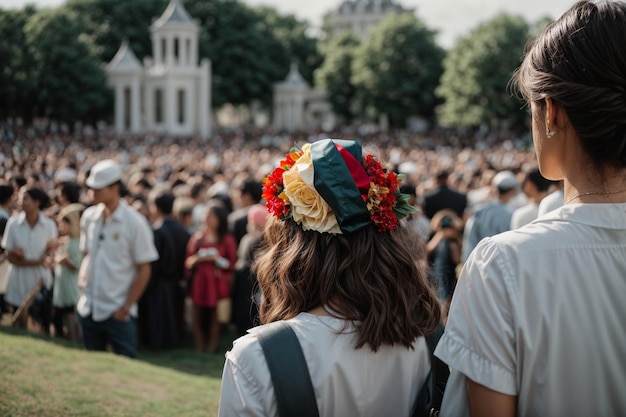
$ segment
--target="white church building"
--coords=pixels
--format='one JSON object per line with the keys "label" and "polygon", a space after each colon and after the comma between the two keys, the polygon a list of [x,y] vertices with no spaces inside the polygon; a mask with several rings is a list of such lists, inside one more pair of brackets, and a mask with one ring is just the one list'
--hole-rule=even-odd
{"label": "white church building", "polygon": [[209,137],[211,133],[211,67],[209,59],[203,59],[199,64],[198,43],[200,28],[198,23],[192,20],[179,0],[171,0],[162,16],[153,22],[150,28],[152,42],[153,58],[146,57],[142,65],[126,42],[122,43],[121,47],[106,68],[108,83],[114,89],[115,103],[114,126],[118,134],[131,133],[135,134],[152,132],[173,135]]}
{"label": "white church building", "polygon": [[311,130],[320,129],[329,130],[333,128],[336,121],[330,104],[327,100],[325,91],[311,88],[298,71],[297,65],[293,63],[285,80],[273,85],[273,107],[274,113],[273,128],[280,131]]}

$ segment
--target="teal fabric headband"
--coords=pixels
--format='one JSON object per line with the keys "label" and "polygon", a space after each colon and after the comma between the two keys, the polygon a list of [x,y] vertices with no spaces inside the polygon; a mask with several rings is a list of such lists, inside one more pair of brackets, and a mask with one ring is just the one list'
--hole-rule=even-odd
{"label": "teal fabric headband", "polygon": [[[330,139],[324,139],[311,144],[311,153],[315,175],[315,188],[332,209],[343,232],[353,232],[370,225],[370,214],[354,179],[337,145],[346,151],[359,165],[364,174],[366,174],[361,165],[362,153],[361,144],[357,141]],[[369,187],[369,177],[366,185]],[[367,188],[364,193],[367,195]]]}

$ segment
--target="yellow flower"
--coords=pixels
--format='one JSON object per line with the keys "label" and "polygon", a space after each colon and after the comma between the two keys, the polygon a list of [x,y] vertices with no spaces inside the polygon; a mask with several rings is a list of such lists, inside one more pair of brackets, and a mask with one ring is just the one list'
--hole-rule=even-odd
{"label": "yellow flower", "polygon": [[304,230],[314,230],[320,232],[326,232],[336,234],[342,234],[335,216],[330,207],[323,199],[314,187],[314,169],[311,158],[310,147],[310,143],[303,146],[303,154],[291,168],[283,173],[284,192],[290,201],[292,217],[297,223],[301,224]]}

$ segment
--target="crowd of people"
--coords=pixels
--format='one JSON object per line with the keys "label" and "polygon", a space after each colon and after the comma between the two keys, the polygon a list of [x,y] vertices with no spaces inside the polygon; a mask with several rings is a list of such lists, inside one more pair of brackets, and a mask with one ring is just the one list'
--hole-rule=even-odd
{"label": "crowd of people", "polygon": [[[73,314],[78,295],[91,287],[79,289],[67,284],[78,277],[80,267],[89,263],[89,244],[78,245],[80,233],[92,240],[88,224],[76,225],[76,217],[86,219],[83,210],[102,203],[99,189],[89,185],[89,175],[100,160],[114,161],[119,170],[111,178],[119,187],[120,200],[144,216],[150,225],[158,259],[150,261],[152,271],[136,310],[133,303],[126,307],[137,320],[139,342],[147,347],[159,349],[177,346],[187,328],[191,329],[197,350],[215,351],[229,309],[238,334],[242,334],[255,323],[255,280],[250,270],[254,253],[259,246],[266,216],[255,208],[265,203],[261,196],[262,181],[282,154],[295,145],[300,147],[325,136],[352,138],[355,133],[275,134],[266,131],[222,132],[207,140],[150,136],[73,135],[47,132],[33,127],[26,129],[4,122],[0,144],[0,168],[8,195],[4,199],[5,219],[24,212],[23,198],[14,199],[21,191],[32,188],[49,196],[50,202],[40,202],[33,211],[56,222],[55,234],[38,240],[47,243],[46,254],[29,255],[26,259],[46,259],[45,273],[29,268],[33,276],[16,295],[10,288],[8,275],[17,273],[6,270],[4,302],[16,311],[43,276],[49,289],[54,281],[54,313],[51,321],[55,335],[78,338]],[[402,190],[411,196],[411,204],[418,209],[407,218],[429,248],[428,253],[433,272],[431,282],[437,287],[443,302],[449,302],[455,285],[465,224],[475,209],[493,198],[492,182],[496,173],[503,171],[517,178],[511,188],[516,198],[505,210],[510,213],[527,201],[522,184],[524,175],[535,167],[532,150],[522,138],[514,139],[510,134],[469,137],[439,132],[424,134],[396,131],[370,135],[361,140],[366,150],[380,155],[388,168],[403,174]],[[111,259],[95,270],[114,275],[105,265],[115,263]],[[8,242],[7,253],[19,245]],[[21,270],[19,265],[7,261],[15,271]],[[224,268],[216,267],[217,257],[223,262]],[[227,313],[219,321],[217,310]],[[92,179],[97,187],[104,183]],[[106,237],[101,246],[106,247]]]}
{"label": "crowd of people", "polygon": [[[626,130],[624,118],[626,60],[621,48],[626,40],[626,4],[619,1],[579,2],[544,30],[530,48],[513,81],[531,108],[533,150],[521,139],[496,135],[469,137],[439,132],[426,135],[401,132],[360,135],[356,132],[277,135],[267,132],[217,134],[210,140],[144,137],[73,136],[3,128],[0,195],[5,303],[17,321],[23,313],[37,319],[43,329],[61,336],[80,334],[86,348],[136,357],[138,345],[156,349],[174,347],[188,323],[197,351],[216,352],[223,323],[234,323],[240,336],[225,356],[219,415],[281,416],[306,403],[308,415],[418,415],[432,407],[443,416],[621,415],[626,409],[623,395],[625,335],[617,330],[626,318],[623,302],[626,249]],[[441,405],[420,400],[437,397],[429,381],[439,360],[450,373]],[[25,309],[24,300],[34,299],[52,288],[53,320],[44,320],[41,307]],[[301,359],[295,375],[274,364],[292,355]],[[286,400],[295,388],[302,403]],[[185,303],[191,303],[189,323],[185,317]]]}
{"label": "crowd of people", "polygon": [[[130,317],[135,318],[140,346],[157,349],[178,346],[187,329],[191,329],[196,349],[216,352],[223,323],[231,321],[239,335],[254,325],[259,298],[251,268],[255,252],[260,245],[266,214],[262,197],[262,181],[282,154],[295,145],[300,147],[325,135],[275,134],[260,131],[216,134],[213,139],[154,137],[149,135],[124,137],[51,133],[4,123],[0,167],[6,192],[2,200],[5,218],[23,216],[30,207],[36,219],[48,220],[49,235],[36,237],[44,246],[24,259],[43,263],[36,268],[7,259],[0,293],[4,294],[5,311],[18,310],[44,276],[43,287],[54,288],[53,315],[41,325],[45,332],[51,329],[55,335],[77,339],[81,333],[75,323],[82,316],[73,314],[79,295],[93,291],[87,278],[81,289],[74,284],[83,265],[83,280],[87,275],[91,245],[105,249],[109,240],[87,220],[92,206],[106,206],[110,195],[98,187],[117,184],[120,201],[141,214],[151,226],[151,236],[158,259],[140,258],[151,267],[150,278],[141,292],[142,296],[126,306]],[[469,138],[440,133],[418,134],[399,131],[368,137],[362,141],[364,148],[381,155],[388,168],[403,174],[402,190],[411,196],[411,204],[418,209],[407,218],[429,248],[429,258],[433,268],[432,280],[444,302],[449,302],[455,284],[464,225],[474,209],[490,199],[492,178],[499,171],[515,172],[519,179],[533,166],[532,151],[522,139],[512,140],[510,135]],[[93,274],[120,275],[119,271],[110,269],[120,261],[99,256]],[[26,198],[35,191],[50,197],[29,207],[20,196],[27,191]],[[521,185],[515,184],[516,202],[507,208],[511,213],[526,200]],[[27,245],[7,240],[6,255]],[[33,275],[29,281],[9,277],[25,270]],[[102,172],[92,169],[105,160],[113,164]],[[335,132],[327,136],[353,138],[352,132]],[[134,277],[137,259],[127,266],[129,276]],[[14,233],[21,238],[25,234],[13,226],[6,239]],[[23,288],[16,293],[12,288],[18,281]],[[103,314],[109,317],[115,311],[106,309]],[[488,151],[482,149],[487,142],[492,142]],[[96,234],[101,241],[90,243]],[[450,209],[449,217],[440,215]],[[472,142],[473,148],[463,145]]]}

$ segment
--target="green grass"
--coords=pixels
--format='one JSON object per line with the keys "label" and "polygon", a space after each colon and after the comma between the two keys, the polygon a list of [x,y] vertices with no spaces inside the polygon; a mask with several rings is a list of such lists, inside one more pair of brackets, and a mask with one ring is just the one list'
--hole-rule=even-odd
{"label": "green grass", "polygon": [[208,416],[217,414],[221,376],[225,350],[231,346],[232,335],[223,336],[220,354],[203,354],[195,352],[191,347],[161,352],[140,351],[138,360],[133,360],[110,353],[88,352],[77,344],[34,334],[2,325],[0,329],[0,416],[6,417],[31,416],[117,416],[121,417],[160,416]]}

